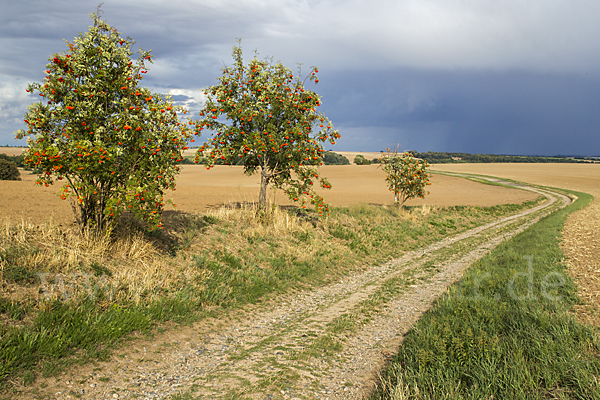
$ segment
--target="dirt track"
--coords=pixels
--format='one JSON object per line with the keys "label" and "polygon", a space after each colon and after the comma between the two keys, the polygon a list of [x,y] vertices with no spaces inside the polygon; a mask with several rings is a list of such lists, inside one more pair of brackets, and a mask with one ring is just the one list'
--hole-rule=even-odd
{"label": "dirt track", "polygon": [[[51,393],[55,399],[67,399],[79,395],[87,399],[126,398],[163,399],[175,394],[191,394],[193,398],[312,399],[358,399],[372,387],[374,375],[383,365],[387,357],[401,343],[403,335],[441,293],[460,277],[465,268],[507,238],[535,222],[548,209],[556,206],[554,201],[569,202],[564,197],[547,194],[549,201],[535,208],[471,230],[416,251],[409,252],[399,259],[346,277],[339,282],[310,292],[282,296],[270,305],[239,312],[227,320],[205,320],[196,326],[169,331],[150,342],[140,340],[107,363],[80,368],[69,376],[45,381],[44,393]],[[361,307],[391,283],[395,283],[400,293],[382,303],[380,308],[363,313]],[[359,322],[355,331],[344,330],[337,332],[333,327],[349,315],[356,315]]]}

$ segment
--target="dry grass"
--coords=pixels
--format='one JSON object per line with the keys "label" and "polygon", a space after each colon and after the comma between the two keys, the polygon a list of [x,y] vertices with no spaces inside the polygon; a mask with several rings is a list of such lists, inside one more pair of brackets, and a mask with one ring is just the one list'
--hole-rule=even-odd
{"label": "dry grass", "polygon": [[353,237],[354,242],[362,244],[372,250],[370,243],[373,235],[368,233],[366,227],[382,227],[390,224],[390,216],[396,221],[403,221],[416,224],[438,208],[425,205],[410,210],[404,209],[397,209],[392,206],[379,208],[364,203],[351,205],[343,212],[334,210],[330,216],[324,219],[297,209],[298,214],[286,211],[285,207],[272,206],[267,210],[261,210],[256,203],[233,203],[208,211],[205,215],[219,220],[219,225],[208,227],[203,237],[212,239],[208,241],[195,241],[193,252],[206,254],[228,253],[244,259],[250,259],[262,268],[270,268],[270,259],[280,256],[288,260],[309,261],[318,256],[328,255],[326,259],[346,260],[351,267],[360,264],[348,249],[347,238],[341,239],[332,236],[332,229],[340,228]]}
{"label": "dry grass", "polygon": [[[0,234],[0,247],[4,249],[5,256],[0,259],[0,284],[10,296],[12,300],[21,301],[35,294],[38,302],[43,303],[54,298],[77,302],[89,297],[103,294],[107,303],[114,301],[139,303],[140,299],[158,297],[171,290],[175,290],[197,277],[199,271],[193,271],[184,263],[178,263],[159,249],[156,243],[141,232],[135,230],[123,229],[113,235],[98,237],[91,234],[81,233],[75,229],[58,225],[51,221],[41,225],[22,221],[15,224],[6,221]],[[14,265],[22,266],[21,276],[32,277],[25,285],[12,283],[8,278],[9,269]]]}
{"label": "dry grass", "polygon": [[[22,248],[26,247],[36,251],[24,252],[21,262],[33,270],[39,270],[43,268],[46,272],[56,272],[69,273],[76,269],[84,260],[91,262],[99,261],[107,253],[110,241],[108,237],[91,238],[91,235],[75,233],[69,228],[65,229],[51,221],[41,225],[36,225],[22,219],[20,223],[12,224],[8,220],[4,225],[0,239],[3,248],[8,249],[12,247]],[[4,265],[6,261],[0,261]]]}
{"label": "dry grass", "polygon": [[261,235],[288,236],[295,233],[306,233],[311,225],[310,223],[295,216],[285,211],[279,207],[271,207],[267,210],[263,210],[255,203],[232,203],[213,210],[208,210],[207,215],[243,228],[242,234],[245,236]]}
{"label": "dry grass", "polygon": [[343,234],[353,235],[355,243],[368,242],[364,226],[384,226],[392,213],[396,219],[416,223],[433,211],[430,206],[416,207],[413,211],[389,209],[387,213],[375,212],[375,208],[364,204],[351,206],[347,212],[336,213],[327,221],[300,210],[296,214],[279,207],[263,210],[253,203],[232,203],[206,212],[204,216],[172,212],[165,220],[169,232],[150,236],[132,223],[125,223],[116,231],[100,237],[81,232],[74,226],[61,225],[51,221],[37,225],[22,219],[19,223],[5,222],[0,231],[0,282],[4,298],[18,302],[34,303],[34,307],[46,307],[49,300],[57,299],[77,304],[91,297],[105,306],[114,303],[131,303],[138,304],[142,301],[153,301],[186,288],[202,288],[210,274],[207,270],[194,265],[193,256],[203,257],[209,261],[220,263],[223,255],[230,255],[262,269],[272,269],[274,258],[288,262],[311,263],[316,257],[326,262],[335,260],[347,262],[346,269],[360,264],[343,240],[331,236],[332,228],[340,229]]}
{"label": "dry grass", "polygon": [[421,399],[422,398],[416,385],[411,389],[408,385],[404,383],[403,376],[400,370],[401,367],[394,363],[393,366],[387,370],[387,377],[380,373],[379,373],[376,379],[378,388],[382,394],[379,398],[385,398],[391,400]]}
{"label": "dry grass", "polygon": [[[280,259],[288,262],[311,263],[317,256],[325,261],[332,258],[345,259],[349,255],[348,249],[331,238],[325,228],[330,221],[322,219],[312,214],[288,212],[285,208],[273,206],[264,211],[255,203],[231,203],[205,213],[210,218],[218,219],[219,224],[207,227],[200,240],[196,241],[191,249],[196,254],[202,254],[209,260],[220,262],[219,258],[225,255],[231,255],[243,260],[248,265],[254,265],[264,270],[273,269],[273,259]],[[356,264],[350,262],[345,268]]]}
{"label": "dry grass", "polygon": [[[258,256],[269,251],[275,240],[278,253],[301,260],[311,256],[315,248],[300,248],[289,242],[297,237],[314,235],[314,227],[308,219],[296,216],[276,207],[266,212],[251,203],[226,205],[210,211],[204,216],[174,213],[164,222],[171,228],[169,233],[150,236],[131,223],[122,225],[118,231],[99,237],[81,232],[74,226],[62,226],[51,220],[43,224],[36,224],[23,220],[17,223],[6,221],[0,231],[0,263],[0,284],[4,297],[12,301],[36,303],[36,307],[45,307],[49,300],[57,299],[78,303],[91,296],[102,296],[102,302],[106,305],[113,303],[138,303],[143,300],[151,301],[190,287],[202,288],[207,272],[194,266],[191,260],[193,254],[206,254],[215,261],[222,252],[238,255],[254,251]],[[15,282],[15,266],[23,266],[17,271],[20,278]],[[219,221],[218,226],[213,226],[207,221]],[[266,258],[262,268],[268,267]]]}

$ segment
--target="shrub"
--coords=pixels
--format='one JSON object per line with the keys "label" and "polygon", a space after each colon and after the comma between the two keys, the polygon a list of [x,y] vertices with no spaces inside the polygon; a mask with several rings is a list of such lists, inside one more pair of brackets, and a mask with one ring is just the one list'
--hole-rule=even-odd
{"label": "shrub", "polygon": [[331,151],[328,151],[324,153],[323,157],[323,161],[325,165],[348,165],[351,163],[350,162],[347,157],[346,157],[342,155]]}
{"label": "shrub", "polygon": [[367,159],[362,155],[358,154],[360,155],[356,155],[354,159],[354,163],[357,165],[370,165],[371,163],[371,161]]}
{"label": "shrub", "polygon": [[18,168],[22,168],[26,166],[24,164],[23,161],[24,159],[22,155],[18,155],[10,156],[4,153],[0,153],[0,159],[3,159],[9,161],[14,162]]}
{"label": "shrub", "polygon": [[17,167],[16,163],[0,158],[0,180],[21,180],[19,171]]}
{"label": "shrub", "polygon": [[178,160],[177,163],[178,164],[187,164],[185,165],[191,164],[195,164],[194,159],[195,158],[191,157],[187,156],[188,157],[183,157]]}

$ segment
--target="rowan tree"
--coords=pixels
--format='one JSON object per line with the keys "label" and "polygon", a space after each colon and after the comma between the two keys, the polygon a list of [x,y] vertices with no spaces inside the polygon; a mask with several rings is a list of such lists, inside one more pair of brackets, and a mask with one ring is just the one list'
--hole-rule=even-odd
{"label": "rowan tree", "polygon": [[271,184],[285,192],[290,199],[301,203],[304,208],[309,200],[321,213],[328,212],[328,206],[315,191],[315,186],[330,188],[330,183],[318,174],[317,167],[323,164],[323,143],[329,141],[332,145],[340,136],[326,117],[316,109],[322,104],[319,95],[304,87],[307,80],[318,82],[318,69],[314,66],[303,81],[290,70],[280,63],[274,64],[270,59],[260,60],[255,56],[248,64],[244,64],[242,50],[239,45],[233,48],[233,66],[224,68],[218,84],[207,88],[206,93],[208,99],[197,123],[197,133],[206,128],[213,132],[207,143],[199,148],[197,158],[207,155],[209,162],[206,168],[211,168],[217,162],[233,165],[244,165],[244,172],[249,175],[259,172],[261,176],[259,206],[266,207],[266,188]]}
{"label": "rowan tree", "polygon": [[422,198],[430,192],[425,192],[425,186],[430,185],[430,175],[427,171],[429,164],[424,160],[417,159],[411,154],[407,152],[400,153],[396,147],[396,150],[387,149],[386,153],[382,153],[380,160],[382,169],[386,172],[386,181],[390,191],[394,192],[394,204],[398,207],[402,206],[406,200],[418,197]]}
{"label": "rowan tree", "polygon": [[24,154],[26,165],[42,172],[36,182],[41,185],[51,185],[56,179],[65,181],[60,193],[61,199],[71,198],[76,219],[82,228],[92,228],[96,233],[111,228],[121,213],[127,210],[153,228],[161,225],[161,217],[165,202],[163,195],[164,191],[175,186],[175,175],[179,172],[175,162],[180,159],[190,136],[184,124],[180,123],[177,112],[186,110],[173,106],[171,100],[138,85],[148,71],[146,64],[153,61],[150,52],[140,50],[136,60],[132,59],[134,41],[130,38],[123,38],[117,30],[101,20],[99,11],[90,15],[94,25],[84,34],[80,33],[72,42],[67,42],[68,52],[49,57],[44,82],[29,84],[27,92],[38,93],[42,101],[30,105],[25,115],[26,130],[17,131],[17,138],[27,137],[28,147]]}

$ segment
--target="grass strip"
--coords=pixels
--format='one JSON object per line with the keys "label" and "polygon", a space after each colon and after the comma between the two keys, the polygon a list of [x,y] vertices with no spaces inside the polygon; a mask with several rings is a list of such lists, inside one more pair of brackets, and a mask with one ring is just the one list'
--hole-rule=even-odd
{"label": "grass strip", "polygon": [[579,199],[566,208],[557,211],[498,247],[471,267],[462,282],[455,285],[420,320],[407,336],[397,355],[382,376],[376,392],[371,399],[587,399],[600,399],[600,343],[593,328],[578,323],[572,312],[573,305],[578,302],[576,289],[562,261],[563,255],[558,243],[567,214],[582,208],[593,199],[589,194],[573,192]]}
{"label": "grass strip", "polygon": [[38,372],[46,376],[51,375],[74,362],[80,363],[90,359],[106,359],[110,352],[125,337],[132,332],[149,333],[156,323],[169,320],[182,322],[187,321],[198,306],[197,302],[190,302],[189,293],[181,292],[176,297],[165,298],[150,305],[122,305],[114,304],[103,311],[94,302],[85,302],[73,308],[71,304],[55,301],[48,305],[46,309],[38,312],[32,325],[24,327],[0,326],[0,379],[9,377],[17,371],[23,371],[22,384],[34,381]]}

